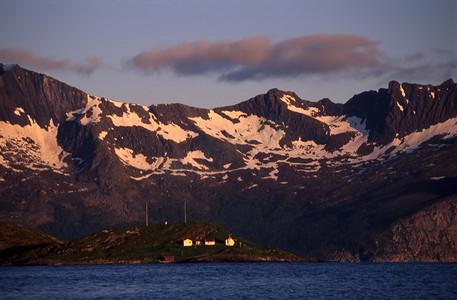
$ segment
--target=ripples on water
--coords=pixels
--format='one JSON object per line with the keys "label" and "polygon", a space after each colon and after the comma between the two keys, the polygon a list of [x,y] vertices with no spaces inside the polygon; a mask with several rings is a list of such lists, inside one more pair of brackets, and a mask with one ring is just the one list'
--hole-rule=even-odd
{"label": "ripples on water", "polygon": [[394,264],[368,263],[243,263],[241,264],[209,264],[125,265],[52,266],[14,267],[0,267],[0,299],[95,299],[99,298],[118,299],[219,299],[231,297],[235,299],[266,299],[270,298],[281,299],[339,299],[343,298],[356,299],[457,299],[457,264],[438,264],[416,263]]}

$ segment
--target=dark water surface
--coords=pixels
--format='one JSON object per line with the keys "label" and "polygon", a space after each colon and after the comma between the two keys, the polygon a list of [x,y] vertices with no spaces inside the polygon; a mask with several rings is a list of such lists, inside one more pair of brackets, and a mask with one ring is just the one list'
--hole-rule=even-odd
{"label": "dark water surface", "polygon": [[36,266],[24,267],[0,267],[0,299],[162,299],[227,299],[354,299],[457,299],[457,264],[406,263],[398,264],[368,263],[241,263],[239,264],[177,264],[159,265],[155,264],[131,265]]}

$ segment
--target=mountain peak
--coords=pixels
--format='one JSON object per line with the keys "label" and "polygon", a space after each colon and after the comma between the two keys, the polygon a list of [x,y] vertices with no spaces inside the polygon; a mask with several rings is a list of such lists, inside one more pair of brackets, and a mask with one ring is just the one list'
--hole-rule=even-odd
{"label": "mountain peak", "polygon": [[14,69],[15,68],[19,66],[16,64],[6,64],[0,63],[0,75],[1,75]]}

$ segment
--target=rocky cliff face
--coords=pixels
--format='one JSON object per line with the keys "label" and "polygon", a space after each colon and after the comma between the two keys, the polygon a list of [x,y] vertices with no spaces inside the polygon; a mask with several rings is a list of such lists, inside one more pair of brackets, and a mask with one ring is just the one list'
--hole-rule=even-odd
{"label": "rocky cliff face", "polygon": [[391,232],[386,232],[386,236],[380,239],[390,238],[378,245],[379,254],[377,259],[381,261],[427,261],[431,262],[447,260],[456,261],[455,259],[449,259],[449,257],[455,257],[457,247],[456,243],[457,237],[457,197],[451,197],[450,199],[434,204],[412,215],[394,222],[390,228]]}
{"label": "rocky cliff face", "polygon": [[447,223],[430,221],[430,213],[448,215],[457,194],[456,160],[457,110],[456,84],[449,80],[438,86],[390,82],[388,89],[360,93],[344,104],[336,104],[327,99],[316,102],[304,101],[293,93],[274,89],[236,105],[209,110],[190,107],[181,104],[144,106],[118,102],[89,95],[41,74],[26,70],[18,66],[10,68],[0,65],[0,219],[34,226],[63,239],[74,238],[109,227],[141,223],[144,218],[144,206],[148,202],[150,222],[183,221],[185,201],[188,220],[212,221],[257,242],[283,248],[303,256],[343,260],[407,260],[456,261],[457,255],[452,219]]}

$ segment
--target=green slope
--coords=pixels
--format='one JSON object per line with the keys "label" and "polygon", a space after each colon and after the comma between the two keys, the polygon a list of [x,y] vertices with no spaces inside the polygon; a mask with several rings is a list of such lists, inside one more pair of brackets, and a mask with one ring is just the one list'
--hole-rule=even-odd
{"label": "green slope", "polygon": [[53,237],[41,231],[34,229],[28,228],[24,226],[10,223],[0,222],[0,252],[6,249],[16,247],[24,247],[47,244],[55,243],[59,243],[60,241]]}
{"label": "green slope", "polygon": [[[234,262],[291,261],[315,261],[311,259],[304,259],[278,249],[260,246],[251,242],[238,237],[234,237],[235,245],[231,247],[225,246],[225,240],[230,235],[226,230],[212,223],[195,222],[187,224],[154,225],[146,227],[136,227],[106,230],[86,237],[63,243],[55,242],[51,244],[25,248],[10,248],[0,253],[0,264],[7,265],[26,265],[37,264],[44,265],[77,264],[130,263],[155,263],[160,262],[164,256],[173,256],[175,262]],[[215,239],[217,245],[209,246],[196,246],[184,247],[182,243],[184,239],[200,240],[209,239]]]}

